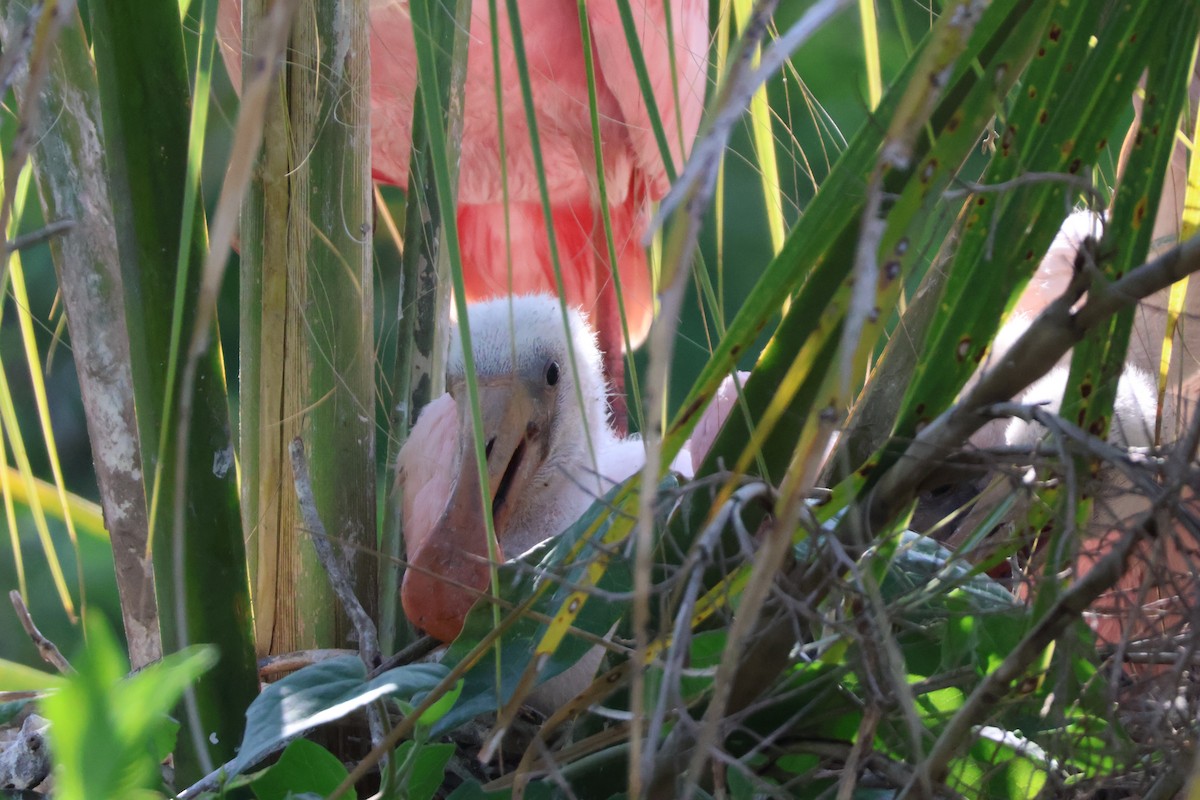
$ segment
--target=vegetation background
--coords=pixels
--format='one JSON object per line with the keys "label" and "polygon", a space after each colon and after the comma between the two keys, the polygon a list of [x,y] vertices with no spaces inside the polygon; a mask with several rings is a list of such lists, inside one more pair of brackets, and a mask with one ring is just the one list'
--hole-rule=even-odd
{"label": "vegetation background", "polygon": [[[751,485],[769,485],[765,547],[721,549],[722,579],[688,561],[718,611],[696,622],[696,636],[638,644],[712,669],[679,679],[678,691],[696,714],[696,740],[682,724],[658,743],[681,763],[712,746],[718,728],[730,762],[711,771],[735,795],[864,791],[852,773],[919,794],[937,780],[968,796],[1082,795],[1108,783],[1171,794],[1192,775],[1192,726],[1158,710],[1153,726],[1128,710],[1072,600],[1092,588],[1065,578],[1073,522],[1088,524],[1094,492],[1049,480],[995,550],[975,548],[1011,508],[1004,508],[953,554],[904,540],[919,473],[948,458],[971,431],[952,405],[1000,321],[1071,206],[1098,199],[1113,210],[1096,265],[1112,281],[1146,261],[1151,242],[1141,219],[1158,199],[1193,70],[1200,10],[1186,3],[1157,12],[1120,2],[867,2],[843,6],[768,84],[769,106],[734,124],[716,202],[699,234],[700,254],[715,295],[699,279],[687,281],[669,379],[666,452],[687,437],[689,400],[708,398],[733,365],[755,370],[744,399],[752,425],[736,419],[715,450]],[[175,473],[174,432],[182,402],[197,440],[219,434],[222,402],[243,437],[260,405],[237,380],[264,363],[257,303],[246,303],[247,279],[272,267],[271,232],[243,225],[240,244],[216,296],[222,347],[216,359],[185,359],[193,317],[208,299],[199,286],[208,244],[204,219],[218,237],[219,199],[235,145],[238,102],[211,47],[215,2],[150,11],[120,0],[90,0],[77,8],[94,56],[109,169],[131,192],[113,199],[119,240],[137,242],[137,259],[121,251],[137,393],[167,374],[173,399],[137,394],[146,502],[157,509],[155,563],[166,650],[221,636],[221,664],[197,681],[176,750],[180,775],[194,781],[209,767],[183,743],[212,727],[218,764],[242,734],[242,710],[253,692],[247,596],[284,597],[329,613],[291,649],[346,644],[346,621],[334,614],[323,574],[298,568],[297,586],[264,590],[252,551],[246,588],[239,560],[213,556],[242,546],[231,477],[201,485],[193,468],[181,500],[166,489]],[[0,322],[0,414],[17,469],[4,473],[13,559],[0,559],[0,587],[24,586],[34,620],[69,656],[81,651],[87,617],[121,620],[112,550],[93,501],[99,498],[51,248],[26,247],[8,271],[29,290],[12,289]],[[336,426],[304,422],[322,517],[337,531],[347,519],[370,520],[358,558],[389,548],[389,462],[398,437],[391,414],[402,398],[395,351],[402,262],[384,224],[375,225],[372,318],[341,321],[370,329],[376,515],[323,493],[344,470],[328,443]],[[847,407],[874,368],[904,361],[885,350],[888,330],[929,326],[904,385],[862,406],[884,407],[891,440],[873,435],[848,468],[827,476],[834,492],[809,513],[803,503],[818,478],[812,464],[835,427],[820,411]],[[1107,426],[1131,320],[1098,312],[1096,332],[1078,347],[1066,400],[1081,428],[1102,433]],[[729,506],[732,484],[679,489],[680,512],[660,526],[662,570],[677,568],[704,515]],[[723,704],[757,676],[735,643],[766,607],[756,641],[785,646],[757,681],[762,713],[724,729]],[[434,733],[462,732],[470,709],[486,710],[489,697],[468,679],[458,706],[426,724],[393,764],[447,764]],[[36,142],[23,141],[28,73],[17,71],[0,131],[11,200],[21,157],[31,148],[43,187],[54,178]],[[1058,559],[1024,565],[1043,580],[1026,607],[985,573],[1021,551],[1028,531],[1041,532]],[[880,284],[873,298],[884,314],[870,319],[851,292],[859,244],[903,259],[903,290]],[[636,795],[639,780],[701,781],[700,770],[638,771],[638,735],[601,749]],[[1145,494],[1173,515],[1195,471],[1193,452],[1178,479],[1168,455],[1148,466]],[[1117,195],[1114,174],[1138,78],[1148,69],[1149,103],[1137,149]],[[412,638],[390,604],[385,567],[377,594],[370,574],[361,598],[380,618],[389,652]],[[341,181],[342,158],[363,159],[359,146],[313,138],[312,180]],[[13,617],[0,613],[0,660],[40,667],[39,653]],[[167,197],[189,197],[190,186],[170,183],[202,159],[200,216],[190,234]],[[423,186],[410,195],[386,188],[373,213],[403,221],[415,196],[435,209],[438,192]],[[1036,462],[1048,477],[1101,467],[1095,440],[1069,458]],[[787,576],[778,593],[815,602],[791,614],[783,635],[762,574]],[[242,512],[263,501],[246,477],[273,474],[241,440]],[[790,30],[805,13],[838,3],[783,3],[772,13],[771,35]],[[672,594],[657,611],[658,634],[686,624],[695,608]],[[161,107],[150,113],[125,100],[146,73],[161,79]],[[941,275],[951,303],[910,314],[918,289]],[[749,98],[724,94],[728,73],[713,64],[712,118]],[[19,233],[39,231],[48,221],[35,201],[13,207]],[[635,710],[649,697],[669,675],[651,669],[625,698]],[[1167,682],[1188,710],[1196,703],[1184,657]],[[755,152],[751,128],[769,120],[777,172]],[[202,140],[162,132],[184,133],[201,96],[212,101]],[[629,612],[630,577],[614,567],[605,579],[620,582],[611,614]],[[50,22],[31,35],[30,65],[46,64]],[[187,650],[168,664],[178,677],[202,671],[202,655]],[[494,671],[513,683],[526,667],[509,646]],[[412,1],[433,15],[434,36],[452,30],[446,5]],[[792,652],[796,629],[822,642],[819,659]],[[64,42],[77,29],[72,5],[49,3],[42,19],[65,13]],[[406,719],[429,677],[408,669]],[[189,267],[188,291],[175,298],[165,267]],[[10,53],[23,6],[2,3]],[[48,488],[33,501],[31,475],[53,484],[59,470],[68,498]],[[1127,552],[1140,545],[1146,524],[1123,519]],[[270,191],[254,175],[247,204],[270,207]],[[1003,191],[978,191],[964,207],[962,186],[1011,181]],[[1041,341],[1061,354],[1076,341],[1053,329]],[[983,139],[1020,130],[1027,136],[987,152]],[[873,97],[868,57],[877,55],[884,96]],[[713,23],[730,26],[733,4],[714,0]],[[446,662],[465,664],[478,654],[460,640]],[[622,517],[599,512],[601,532],[617,537]],[[835,334],[854,316],[865,332],[857,342]],[[428,156],[435,171],[453,160],[453,144]],[[177,362],[155,361],[173,329]],[[634,361],[648,384],[658,380],[644,351]],[[813,730],[827,731],[843,749],[820,750]],[[103,635],[92,631],[93,665],[105,661]],[[355,263],[351,244],[334,243],[338,264]],[[580,626],[601,635],[612,621],[580,619]],[[175,173],[156,171],[159,141]],[[330,1],[314,3],[313,25],[323,24]],[[304,80],[298,56],[288,60],[289,80]],[[759,749],[764,740],[787,739],[784,753]],[[1025,180],[1026,175],[1069,173],[1077,179]],[[446,46],[421,55],[423,65],[453,50]],[[765,514],[738,509],[753,530]],[[668,234],[666,275],[679,254]],[[198,377],[201,392],[193,408],[187,382]],[[304,269],[332,269],[319,252]],[[632,513],[633,491],[611,501]],[[848,749],[855,741],[873,743],[874,755]],[[583,729],[599,737],[603,723],[592,717]],[[278,730],[253,741],[280,744]],[[851,375],[849,397],[835,374]],[[579,761],[571,781],[590,776]],[[969,20],[962,37],[951,19]]]}

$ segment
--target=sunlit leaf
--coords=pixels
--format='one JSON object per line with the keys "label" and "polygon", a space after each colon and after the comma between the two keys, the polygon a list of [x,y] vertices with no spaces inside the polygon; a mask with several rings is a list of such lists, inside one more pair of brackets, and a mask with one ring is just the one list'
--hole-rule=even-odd
{"label": "sunlit leaf", "polygon": [[236,774],[254,765],[288,739],[314,727],[339,719],[377,699],[391,695],[410,701],[414,694],[432,689],[449,672],[445,666],[438,664],[411,664],[390,670],[369,681],[362,660],[356,656],[341,656],[312,664],[266,687],[247,710],[245,734],[229,774]]}

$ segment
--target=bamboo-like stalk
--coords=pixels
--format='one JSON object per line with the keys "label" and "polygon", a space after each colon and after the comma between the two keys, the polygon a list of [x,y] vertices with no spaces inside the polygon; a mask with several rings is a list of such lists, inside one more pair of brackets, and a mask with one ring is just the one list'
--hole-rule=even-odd
{"label": "bamboo-like stalk", "polygon": [[[160,607],[182,612],[160,615],[164,650],[171,653],[194,641],[217,644],[222,662],[195,686],[195,714],[189,713],[191,746],[181,746],[176,753],[176,771],[183,781],[200,774],[206,758],[228,760],[241,736],[244,710],[258,689],[250,635],[250,607],[220,346],[214,346],[199,362],[188,443],[185,497],[176,498],[176,428],[180,371],[175,369],[185,343],[176,336],[176,351],[171,351],[173,315],[179,314],[175,331],[193,329],[200,266],[206,247],[203,213],[198,204],[191,220],[183,218],[188,192],[190,91],[178,9],[170,4],[143,5],[135,0],[108,0],[89,4],[102,112],[104,153],[111,196],[122,198],[113,208],[127,322],[135,404],[148,498],[157,480],[158,506],[151,505],[151,542]],[[174,539],[175,503],[183,504],[181,537]],[[206,7],[208,25],[215,18],[212,5]],[[192,232],[180,245],[185,222]]]}
{"label": "bamboo-like stalk", "polygon": [[[373,617],[376,605],[375,520],[373,349],[372,336],[373,286],[370,244],[371,208],[369,172],[367,3],[317,0],[301,4],[292,24],[289,61],[279,76],[280,101],[268,110],[261,169],[243,213],[242,288],[242,452],[249,547],[254,551],[257,649],[262,655],[345,643],[350,629],[335,609],[333,597],[298,516],[286,446],[296,436],[302,437],[310,454],[316,504],[329,533],[347,546],[358,595]],[[244,8],[245,41],[252,42],[264,4],[248,2]]]}

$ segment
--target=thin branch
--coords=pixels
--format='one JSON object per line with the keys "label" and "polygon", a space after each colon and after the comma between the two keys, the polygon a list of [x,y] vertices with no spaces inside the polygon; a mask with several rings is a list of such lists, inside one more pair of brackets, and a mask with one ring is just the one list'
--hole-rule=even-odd
{"label": "thin branch", "polygon": [[370,672],[370,677],[375,677],[392,668],[411,663],[423,658],[440,646],[442,643],[430,636],[426,635],[421,637],[390,657],[383,660],[381,664]]}
{"label": "thin branch", "polygon": [[13,252],[23,250],[38,244],[44,243],[57,236],[70,232],[75,226],[75,220],[67,218],[51,221],[41,228],[16,237],[8,241],[5,246],[8,252]]}
{"label": "thin branch", "polygon": [[1029,172],[1012,179],[992,184],[984,184],[959,178],[955,182],[960,184],[961,188],[945,190],[942,197],[947,200],[956,200],[972,194],[1007,192],[1022,186],[1047,182],[1064,184],[1084,192],[1096,204],[1102,203],[1103,199],[1090,177],[1059,172]]}
{"label": "thin branch", "polygon": [[300,651],[268,656],[258,660],[258,675],[260,680],[267,681],[282,673],[290,673],[323,661],[347,655],[353,655],[352,651],[333,648]]}
{"label": "thin branch", "polygon": [[[673,711],[683,705],[680,693],[680,681],[689,652],[695,606],[703,586],[705,567],[712,562],[717,544],[726,527],[748,502],[766,497],[770,499],[773,490],[768,483],[753,482],[736,490],[727,502],[714,514],[711,522],[698,536],[680,573],[690,575],[682,599],[674,613],[674,628],[664,664],[658,701],[653,708],[646,734],[646,758],[652,765],[658,750],[658,742],[665,725],[668,710]],[[649,774],[649,764],[642,768]]]}
{"label": "thin branch", "polygon": [[[368,670],[378,666],[382,660],[376,626],[354,593],[354,581],[344,561],[334,552],[316,505],[311,479],[301,437],[296,437],[289,446],[297,500],[315,551],[325,570],[331,586],[356,631],[360,656]],[[378,746],[385,737],[384,714],[373,704],[367,707],[367,719],[373,746]]]}
{"label": "thin branch", "polygon": [[[871,529],[879,529],[912,499],[927,475],[939,466],[943,454],[958,447],[989,420],[982,410],[1014,396],[1031,382],[1047,372],[1096,324],[1200,269],[1200,235],[1130,272],[1123,278],[1105,286],[1087,283],[1092,277],[1084,271],[1062,296],[1050,303],[1004,356],[979,381],[960,402],[935,419],[916,436],[903,455],[904,467],[889,470],[873,493],[867,514]],[[1084,290],[1088,293],[1084,305],[1076,311],[1072,310]]]}
{"label": "thin branch", "polygon": [[290,451],[297,499],[315,551],[325,570],[333,590],[340,601],[356,631],[360,655],[369,670],[381,663],[377,631],[375,625],[354,593],[354,584],[346,565],[333,551],[328,534],[318,512],[302,440],[298,437],[291,442]]}
{"label": "thin branch", "polygon": [[43,635],[35,624],[18,591],[12,590],[9,595],[21,625],[36,647],[42,659],[53,666],[61,673],[67,675],[74,674],[74,670],[53,642]]}

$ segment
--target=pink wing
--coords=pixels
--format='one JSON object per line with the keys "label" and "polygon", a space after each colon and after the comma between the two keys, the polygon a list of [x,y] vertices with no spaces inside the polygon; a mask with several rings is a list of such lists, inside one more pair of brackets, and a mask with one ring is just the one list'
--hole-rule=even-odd
{"label": "pink wing", "polygon": [[450,394],[445,394],[428,404],[420,415],[398,457],[398,484],[402,492],[402,515],[406,552],[412,556],[426,539],[445,510],[454,483],[458,425],[456,404]]}
{"label": "pink wing", "polygon": [[[695,136],[702,112],[707,81],[708,23],[708,0],[671,0],[671,26],[669,35],[663,0],[630,0],[630,6],[658,111],[663,123],[675,168],[679,170]],[[617,100],[628,128],[628,136],[651,199],[660,199],[669,187],[667,175],[654,134],[618,9],[617,0],[589,0],[587,9],[602,79]]]}

